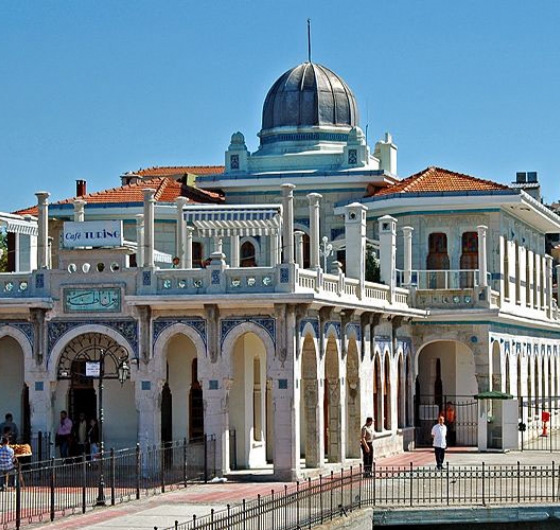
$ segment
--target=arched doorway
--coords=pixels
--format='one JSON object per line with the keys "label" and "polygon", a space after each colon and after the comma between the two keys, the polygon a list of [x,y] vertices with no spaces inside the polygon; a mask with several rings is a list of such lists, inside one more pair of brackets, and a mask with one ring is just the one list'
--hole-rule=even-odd
{"label": "arched doorway", "polygon": [[473,395],[478,394],[478,385],[475,373],[475,364],[473,352],[463,343],[450,340],[441,340],[425,344],[419,351],[417,359],[418,365],[417,389],[415,413],[416,437],[417,446],[430,446],[432,442],[430,432],[437,419],[438,415],[443,412],[445,406],[449,401],[455,412],[455,422],[454,431],[457,445],[468,446],[477,446],[477,405]]}
{"label": "arched doorway", "polygon": [[202,395],[202,389],[198,379],[198,364],[196,347],[191,339],[186,334],[178,333],[170,338],[166,345],[166,355],[165,380],[162,392],[161,416],[162,420],[162,441],[180,440],[184,438],[188,440],[200,439],[204,433]]}
{"label": "arched doorway", "polygon": [[273,451],[266,446],[274,441],[268,440],[266,436],[270,429],[266,403],[267,357],[265,345],[259,336],[252,332],[247,332],[240,336],[234,343],[231,360],[232,378],[233,382],[229,397],[229,419],[230,429],[235,430],[236,444],[236,460],[238,468],[245,469],[263,468],[267,463],[267,454]]}
{"label": "arched doorway", "polygon": [[5,336],[0,339],[0,402],[2,406],[0,410],[0,421],[4,421],[4,416],[7,412],[11,412],[13,416],[13,420],[17,425],[19,433],[19,440],[28,442],[30,433],[29,428],[30,409],[28,395],[28,390],[25,380],[24,354],[20,345],[17,340],[9,336]]}
{"label": "arched doorway", "polygon": [[[85,413],[87,418],[100,418],[99,387],[99,376],[89,376],[87,370],[88,363],[99,364],[102,358],[104,367],[103,420],[104,441],[108,448],[133,447],[137,441],[138,419],[135,400],[134,386],[130,380],[119,382],[119,369],[124,361],[130,358],[128,351],[112,338],[101,333],[87,332],[72,339],[64,347],[59,358],[57,368],[57,384],[54,403],[55,411],[66,410],[73,422],[81,412]],[[53,430],[55,430],[59,414],[55,414]]]}

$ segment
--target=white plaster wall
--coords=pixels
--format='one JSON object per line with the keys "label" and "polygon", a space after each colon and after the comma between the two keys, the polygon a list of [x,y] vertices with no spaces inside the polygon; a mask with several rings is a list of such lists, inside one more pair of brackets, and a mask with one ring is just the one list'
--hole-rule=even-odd
{"label": "white plaster wall", "polygon": [[189,393],[191,388],[192,376],[192,363],[196,356],[196,348],[190,339],[183,335],[177,335],[169,341],[167,348],[168,378],[169,385],[172,395],[172,431],[174,440],[189,438]]}
{"label": "white plaster wall", "polygon": [[0,341],[0,372],[2,379],[2,383],[0,387],[0,422],[4,421],[5,412],[12,412],[14,421],[17,425],[20,432],[22,432],[22,393],[24,381],[24,359],[22,350],[17,341],[11,337],[3,337]]}
{"label": "white plaster wall", "polygon": [[[260,358],[261,374],[261,385],[266,383],[266,357],[264,345],[260,339],[253,333],[248,333],[238,339],[235,345],[232,358],[233,374],[234,383],[230,395],[229,409],[230,417],[230,427],[236,430],[238,466],[243,467],[254,467],[266,464],[266,447],[265,432],[262,433],[260,441],[255,441],[253,426],[253,395],[254,381],[253,374],[255,357]],[[261,411],[266,412],[264,388],[261,394]],[[263,417],[262,426],[266,426],[266,419]]]}

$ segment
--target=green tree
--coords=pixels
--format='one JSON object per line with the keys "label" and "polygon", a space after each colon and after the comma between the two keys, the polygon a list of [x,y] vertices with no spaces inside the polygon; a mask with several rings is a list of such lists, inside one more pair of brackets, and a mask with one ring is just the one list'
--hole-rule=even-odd
{"label": "green tree", "polygon": [[0,230],[0,272],[8,272],[8,253],[7,234],[5,230]]}
{"label": "green tree", "polygon": [[380,281],[380,267],[378,258],[377,258],[372,245],[366,245],[366,256],[365,273],[365,277],[366,281],[377,283],[381,282]]}

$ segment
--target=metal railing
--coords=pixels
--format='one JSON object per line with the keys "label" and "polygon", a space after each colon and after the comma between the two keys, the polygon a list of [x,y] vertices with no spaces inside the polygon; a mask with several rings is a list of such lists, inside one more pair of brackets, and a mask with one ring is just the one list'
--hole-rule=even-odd
{"label": "metal railing", "polygon": [[[138,445],[134,448],[116,451],[112,449],[102,459],[89,459],[85,456],[67,459],[53,459],[47,461],[22,464],[17,471],[9,476],[7,490],[0,494],[0,527],[4,529],[19,529],[24,525],[48,520],[52,521],[65,515],[83,513],[97,506],[112,505],[164,492],[186,486],[188,482],[207,481],[215,476],[216,464],[216,446],[214,437],[206,437],[198,441],[186,441],[172,442],[143,449]],[[100,486],[100,475],[104,475],[105,488]]]}
{"label": "metal railing", "polygon": [[550,503],[560,502],[560,467],[553,463],[540,466],[518,464],[510,465],[492,465],[446,466],[442,472],[432,467],[397,466],[374,466],[371,475],[365,478],[361,468],[351,468],[329,476],[297,483],[292,487],[284,486],[281,490],[251,501],[242,500],[242,504],[219,511],[212,510],[210,514],[168,527],[163,530],[189,530],[254,529],[295,530],[325,523],[355,510],[367,507],[380,508],[400,508],[486,506],[492,505]]}

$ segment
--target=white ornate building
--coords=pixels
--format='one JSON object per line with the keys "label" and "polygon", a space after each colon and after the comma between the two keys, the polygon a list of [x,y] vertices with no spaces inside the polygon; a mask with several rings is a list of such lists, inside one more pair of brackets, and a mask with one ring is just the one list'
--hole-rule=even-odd
{"label": "white ornate building", "polygon": [[[370,151],[360,127],[355,97],[341,78],[321,65],[306,62],[281,75],[265,99],[259,150],[249,153],[242,133],[233,133],[223,168],[158,168],[122,175],[122,187],[88,195],[82,182],[76,198],[49,204],[49,193],[37,192],[38,206],[0,218],[9,233],[12,273],[0,274],[0,400],[27,432],[53,431],[60,409],[98,415],[98,379],[86,375],[86,361],[105,360],[104,424],[106,444],[113,447],[214,434],[217,441],[219,470],[226,474],[232,467],[257,468],[271,464],[276,479],[291,479],[331,464],[346,464],[359,457],[358,431],[366,416],[374,416],[376,455],[398,452],[424,440],[425,431],[448,399],[457,405],[456,443],[473,446],[482,443],[474,395],[487,390],[506,392],[537,408],[519,408],[521,419],[538,421],[539,407],[551,408],[560,392],[560,322],[552,282],[552,257],[545,255],[545,233],[560,232],[560,218],[522,190],[433,167],[401,181],[397,175],[397,148],[389,134]],[[518,443],[506,437],[499,407],[489,410],[485,444],[503,447]],[[125,358],[131,366],[130,379],[120,385],[116,373]],[[366,281],[366,271],[375,272],[373,255],[379,263],[379,282]],[[197,190],[187,185],[182,174],[198,173]]]}

